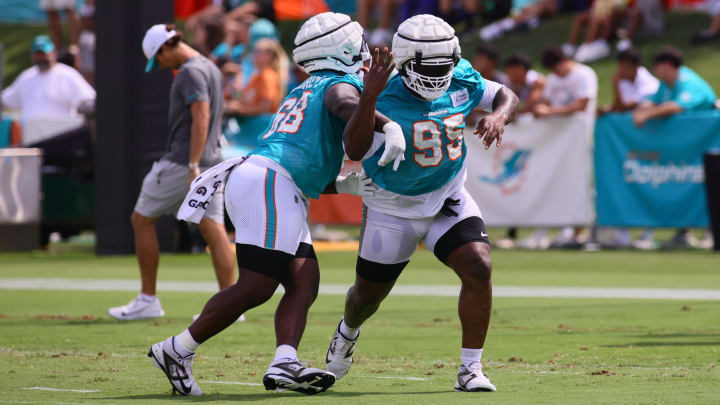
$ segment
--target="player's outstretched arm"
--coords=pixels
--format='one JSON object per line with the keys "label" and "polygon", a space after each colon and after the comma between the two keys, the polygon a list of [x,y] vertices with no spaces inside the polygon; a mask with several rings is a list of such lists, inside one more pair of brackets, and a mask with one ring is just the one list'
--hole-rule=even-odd
{"label": "player's outstretched arm", "polygon": [[486,149],[489,149],[493,142],[496,142],[497,147],[500,147],[505,125],[510,123],[516,114],[519,103],[519,99],[508,87],[503,87],[498,90],[493,100],[493,112],[485,116],[479,121],[474,133],[480,137]]}
{"label": "player's outstretched arm", "polygon": [[324,102],[326,107],[331,113],[347,122],[343,135],[346,155],[352,160],[359,161],[364,157],[372,144],[374,131],[380,132],[385,124],[392,122],[384,115],[375,111],[377,97],[382,92],[395,65],[392,55],[386,47],[381,56],[377,48],[375,51],[371,68],[362,68],[365,72],[362,94],[352,85],[345,83],[340,83],[333,86],[326,93]]}

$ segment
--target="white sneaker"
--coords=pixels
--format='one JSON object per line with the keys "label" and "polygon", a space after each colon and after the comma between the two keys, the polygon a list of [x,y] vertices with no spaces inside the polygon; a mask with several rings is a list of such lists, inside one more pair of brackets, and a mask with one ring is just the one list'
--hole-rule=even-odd
{"label": "white sneaker", "polygon": [[713,249],[714,245],[714,241],[713,236],[711,232],[706,231],[704,234],[703,239],[699,241],[698,246],[699,248],[706,249]]}
{"label": "white sneaker", "polygon": [[585,62],[592,50],[593,43],[583,43],[578,47],[576,53],[575,51],[574,57],[575,61],[582,63]]}
{"label": "white sneaker", "polygon": [[[480,39],[485,42],[489,42],[496,39],[501,37],[506,30],[504,29],[503,24],[503,20],[487,25],[481,29],[480,28],[479,35]],[[512,19],[509,20],[512,21]]]}
{"label": "white sneaker", "polygon": [[345,337],[340,331],[340,324],[339,324],[331,341],[326,356],[326,369],[334,374],[338,380],[345,376],[348,372],[352,364],[354,351],[359,335],[352,340]]}
{"label": "white sneaker", "polygon": [[[234,323],[246,322],[246,318],[244,314],[242,314]],[[200,314],[196,314],[192,316],[192,321],[194,322],[199,318]]]}
{"label": "white sneaker", "polygon": [[505,237],[495,241],[494,246],[495,247],[502,249],[511,249],[515,247],[515,241],[512,239]]}
{"label": "white sneaker", "polygon": [[654,231],[650,229],[646,229],[640,237],[636,240],[632,242],[633,248],[641,250],[652,250],[657,249],[660,247],[659,243],[654,240]]}
{"label": "white sneaker", "polygon": [[202,392],[196,383],[192,375],[192,365],[195,355],[194,353],[183,357],[175,350],[175,337],[173,336],[164,341],[155,344],[151,346],[148,356],[152,359],[154,366],[162,370],[172,385],[173,391],[177,391],[182,395],[188,395],[197,396],[202,395]]}
{"label": "white sneaker", "polygon": [[139,295],[126,305],[119,307],[114,307],[109,309],[108,314],[112,317],[119,320],[132,320],[161,317],[165,315],[160,302],[158,298],[150,302],[145,300]]}
{"label": "white sneaker", "polygon": [[577,51],[577,47],[575,45],[568,43],[564,43],[561,47],[562,52],[564,53],[567,58],[573,58],[575,55]]}
{"label": "white sneaker", "polygon": [[279,392],[289,390],[299,392],[308,395],[313,395],[325,391],[334,384],[336,378],[334,374],[327,371],[309,367],[302,366],[297,360],[288,359],[279,360],[271,364],[263,378],[263,383],[266,389]]}
{"label": "white sneaker", "polygon": [[626,38],[619,40],[616,45],[616,51],[619,52],[623,52],[623,51],[631,49],[633,45],[631,40]]}
{"label": "white sneaker", "polygon": [[519,241],[516,244],[517,247],[523,249],[538,249],[545,250],[550,246],[551,242],[548,236],[543,232],[536,232]]}
{"label": "white sneaker", "polygon": [[633,242],[632,245],[635,249],[642,250],[654,250],[659,248],[659,244],[652,238],[648,238],[650,239],[639,239]]}
{"label": "white sneaker", "polygon": [[612,52],[610,45],[603,39],[598,39],[592,43],[589,51],[585,58],[585,62],[592,62],[600,60],[605,58],[609,56]]}
{"label": "white sneaker", "polygon": [[468,366],[462,365],[460,366],[457,379],[455,386],[455,391],[464,392],[476,392],[481,391],[492,392],[496,391],[496,387],[492,384],[487,376],[483,372],[481,362],[474,362]]}

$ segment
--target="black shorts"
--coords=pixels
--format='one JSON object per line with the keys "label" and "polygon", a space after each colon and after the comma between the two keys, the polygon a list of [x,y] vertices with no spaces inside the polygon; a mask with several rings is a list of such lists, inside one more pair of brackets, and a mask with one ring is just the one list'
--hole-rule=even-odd
{"label": "black shorts", "polygon": [[291,263],[294,259],[303,258],[317,260],[313,245],[301,242],[295,255],[292,255],[282,251],[263,248],[258,246],[247,244],[236,244],[236,252],[238,267],[272,278],[279,282],[284,279],[290,268]]}

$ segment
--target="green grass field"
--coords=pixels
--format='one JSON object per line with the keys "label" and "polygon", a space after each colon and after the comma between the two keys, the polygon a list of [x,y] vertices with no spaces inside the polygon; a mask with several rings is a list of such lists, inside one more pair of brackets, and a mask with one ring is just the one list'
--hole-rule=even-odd
{"label": "green grass field", "polygon": [[[235,403],[239,402],[390,403],[426,404],[466,402],[516,404],[653,404],[664,403],[703,404],[720,403],[720,301],[678,300],[496,297],[494,303],[493,318],[484,356],[485,370],[499,388],[497,393],[463,394],[452,392],[459,359],[460,330],[455,297],[423,296],[390,296],[376,316],[364,326],[352,372],[326,393],[309,398],[293,393],[267,393],[259,382],[274,352],[273,311],[279,297],[247,314],[248,322],[233,326],[201,347],[193,371],[206,395],[199,398],[174,397],[165,378],[144,355],[151,344],[184,330],[212,293],[204,292],[159,292],[168,316],[163,319],[122,323],[108,317],[107,308],[126,303],[135,293],[127,291],[77,291],[54,289],[51,280],[137,280],[138,274],[134,256],[95,257],[90,248],[62,245],[43,252],[0,254],[0,380],[5,384],[0,404],[157,404],[189,402]],[[577,252],[494,251],[494,286],[633,288],[720,290],[720,256],[709,252]],[[714,45],[692,48],[686,45],[692,32],[707,25],[710,17],[696,13],[671,13],[665,38],[638,41],[645,60],[667,42],[685,49],[689,65],[716,87],[720,80],[720,55]],[[322,368],[325,350],[342,311],[344,297],[337,294],[320,296],[311,310],[308,327],[300,349],[300,358]],[[46,31],[44,26],[0,25],[0,40],[5,44],[4,78],[7,85],[29,64],[28,47],[33,36]],[[508,37],[495,43],[505,55],[518,49],[527,52],[536,60],[544,44],[564,41],[571,18],[561,17],[548,22],[530,35]],[[454,275],[425,250],[420,250],[397,284],[404,286],[442,287],[459,285]],[[208,255],[164,255],[161,262],[160,280],[213,282]],[[350,285],[354,276],[354,253],[319,253],[323,285]],[[615,62],[608,60],[593,64],[601,81],[599,101],[610,101],[610,78]],[[2,280],[23,278],[48,284],[44,290],[3,289]],[[474,43],[466,43],[465,56],[471,56]]]}
{"label": "green grass field", "polygon": [[[191,315],[198,312],[211,293],[160,292],[167,318],[123,323],[108,318],[106,308],[127,302],[135,293],[114,291],[0,290],[0,375],[5,387],[0,403],[57,404],[95,404],[212,402],[217,404],[260,401],[330,403],[533,403],[540,404],[613,403],[652,404],[661,403],[716,404],[720,395],[720,327],[717,301],[624,299],[496,298],[484,359],[486,371],[498,388],[496,393],[463,394],[452,392],[459,354],[460,331],[455,298],[391,296],[363,330],[352,371],[328,392],[311,398],[294,393],[268,393],[258,384],[274,352],[273,311],[279,297],[247,314],[248,322],[233,326],[201,347],[193,370],[206,395],[199,398],[174,397],[164,376],[144,357],[149,345],[187,328]],[[707,252],[601,252],[597,253],[494,251],[494,285],[499,286],[568,286],[720,289],[720,257]],[[96,257],[83,250],[60,250],[27,254],[0,254],[0,278],[131,279],[138,277],[134,257]],[[311,310],[309,324],[300,349],[300,358],[321,367],[327,345],[342,311],[342,295],[321,295]],[[213,281],[208,256],[167,255],[161,261],[160,280]],[[399,285],[458,285],[453,274],[422,249],[399,280]],[[354,253],[320,253],[322,284],[351,284],[353,277]],[[92,391],[88,392],[44,391],[33,387]]]}

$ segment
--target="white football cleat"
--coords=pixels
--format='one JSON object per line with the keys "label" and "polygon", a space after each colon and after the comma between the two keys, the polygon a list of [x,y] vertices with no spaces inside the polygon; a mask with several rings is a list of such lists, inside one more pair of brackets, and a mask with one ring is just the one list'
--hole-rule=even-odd
{"label": "white football cleat", "polygon": [[479,391],[492,392],[496,391],[496,387],[492,384],[487,376],[483,372],[481,362],[474,362],[468,366],[462,365],[460,366],[455,386],[455,391],[462,392],[477,392]]}
{"label": "white football cleat", "polygon": [[160,302],[158,298],[151,302],[147,302],[139,295],[126,305],[119,307],[114,307],[109,309],[108,314],[112,317],[119,320],[132,320],[161,317],[165,315]]}
{"label": "white football cleat", "polygon": [[297,360],[287,359],[281,359],[271,364],[263,378],[263,384],[267,390],[279,392],[289,390],[299,392],[308,395],[312,395],[326,391],[329,387],[333,385],[336,379],[334,374],[327,371],[309,367],[302,366]]}
{"label": "white football cleat", "polygon": [[354,339],[349,339],[340,333],[340,324],[339,324],[330,343],[330,345],[326,354],[326,369],[334,374],[338,380],[345,376],[348,372],[352,364],[354,351],[359,335]]}
{"label": "white football cleat", "polygon": [[188,355],[183,357],[175,350],[175,337],[173,336],[164,341],[152,345],[148,353],[148,357],[152,359],[154,366],[162,370],[165,374],[172,386],[173,390],[183,395],[200,396],[202,392],[194,380],[192,373],[192,365],[195,355],[194,353]]}

